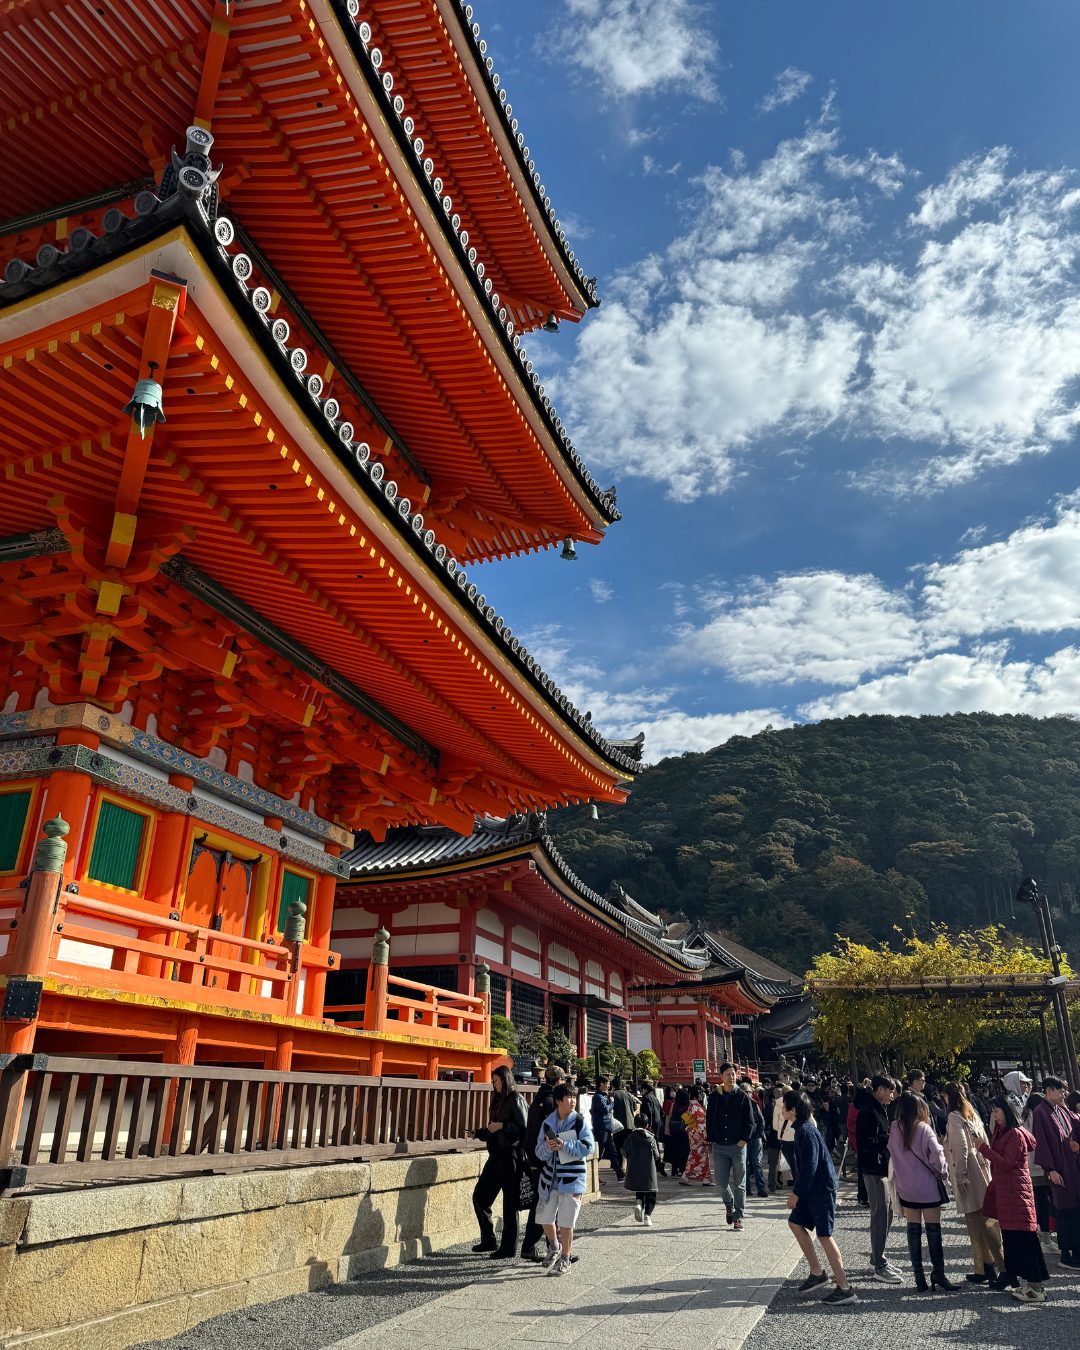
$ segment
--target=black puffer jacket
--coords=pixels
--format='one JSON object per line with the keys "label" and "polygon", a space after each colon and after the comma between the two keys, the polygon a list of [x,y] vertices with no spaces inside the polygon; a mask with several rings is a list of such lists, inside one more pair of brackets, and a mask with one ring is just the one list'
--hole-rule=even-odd
{"label": "black puffer jacket", "polygon": [[553,1093],[553,1085],[544,1082],[540,1086],[532,1101],[528,1111],[524,1153],[526,1164],[538,1171],[542,1165],[536,1157],[536,1148],[544,1121],[555,1109]]}
{"label": "black puffer jacket", "polygon": [[872,1092],[865,1088],[858,1088],[852,1101],[857,1110],[856,1125],[856,1147],[858,1166],[864,1174],[882,1178],[888,1175],[889,1159],[888,1144],[890,1124],[887,1108],[875,1098]]}
{"label": "black puffer jacket", "polygon": [[661,1106],[654,1089],[650,1087],[642,1089],[640,1111],[646,1118],[649,1128],[655,1137],[659,1137],[663,1131],[663,1115]]}

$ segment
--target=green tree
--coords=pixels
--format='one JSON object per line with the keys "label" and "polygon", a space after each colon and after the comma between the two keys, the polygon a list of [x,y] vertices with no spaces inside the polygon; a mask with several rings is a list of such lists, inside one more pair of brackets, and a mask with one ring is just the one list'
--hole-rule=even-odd
{"label": "green tree", "polygon": [[572,1063],[573,1053],[567,1035],[561,1029],[553,1028],[548,1033],[548,1058],[550,1062],[559,1066],[568,1071]]}
{"label": "green tree", "polygon": [[511,1056],[517,1054],[517,1031],[510,1019],[500,1014],[494,1014],[490,1020],[490,1035],[492,1047],[502,1049]]}
{"label": "green tree", "polygon": [[550,1048],[549,1035],[546,1028],[541,1024],[535,1024],[527,1029],[519,1038],[520,1053],[531,1055],[534,1060],[541,1064],[546,1064],[549,1058]]}
{"label": "green tree", "polygon": [[646,1049],[638,1052],[636,1057],[638,1078],[647,1078],[655,1084],[660,1077],[662,1066],[658,1056],[652,1049]]}

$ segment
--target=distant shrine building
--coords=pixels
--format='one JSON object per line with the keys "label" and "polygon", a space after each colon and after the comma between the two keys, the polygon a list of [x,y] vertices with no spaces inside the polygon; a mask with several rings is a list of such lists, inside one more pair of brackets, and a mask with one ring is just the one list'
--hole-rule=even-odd
{"label": "distant shrine building", "polygon": [[568,241],[468,5],[452,0],[170,0],[78,6],[23,0],[8,7],[0,58],[0,654],[0,1050],[418,1077],[486,1072],[495,1061],[478,962],[491,968],[493,1010],[562,1027],[583,1055],[602,1040],[659,1051],[671,1076],[704,1058],[711,1073],[732,1049],[733,1017],[763,1017],[777,1000],[767,982],[618,893],[601,897],[571,873],[544,831],[543,812],[567,803],[622,801],[639,767],[640,744],[610,741],[564,696],[484,597],[476,563],[599,542],[620,513],[582,464],[521,340],[530,331],[580,320],[598,300]]}

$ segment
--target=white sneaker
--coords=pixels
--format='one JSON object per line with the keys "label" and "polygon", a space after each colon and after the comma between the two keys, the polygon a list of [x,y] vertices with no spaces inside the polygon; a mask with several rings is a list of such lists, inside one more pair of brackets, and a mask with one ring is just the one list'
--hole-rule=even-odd
{"label": "white sneaker", "polygon": [[642,1222],[644,1217],[643,1206],[640,1201],[635,1203],[634,1210],[634,1217],[637,1222]]}
{"label": "white sneaker", "polygon": [[543,1260],[543,1264],[548,1273],[551,1273],[552,1268],[561,1257],[561,1250],[558,1246],[552,1247],[549,1245],[547,1254]]}
{"label": "white sneaker", "polygon": [[645,1214],[643,1218],[644,1225],[649,1228],[651,1228],[654,1226],[652,1216]]}
{"label": "white sneaker", "polygon": [[880,1282],[892,1285],[897,1285],[902,1283],[902,1277],[900,1273],[887,1264],[886,1265],[874,1271],[872,1278]]}
{"label": "white sneaker", "polygon": [[1036,1304],[1046,1302],[1046,1294],[1042,1288],[1029,1285],[1022,1285],[1009,1291],[1012,1297],[1022,1303]]}
{"label": "white sneaker", "polygon": [[572,1267],[569,1259],[564,1256],[560,1256],[559,1260],[553,1265],[549,1271],[549,1275],[561,1276],[571,1272]]}

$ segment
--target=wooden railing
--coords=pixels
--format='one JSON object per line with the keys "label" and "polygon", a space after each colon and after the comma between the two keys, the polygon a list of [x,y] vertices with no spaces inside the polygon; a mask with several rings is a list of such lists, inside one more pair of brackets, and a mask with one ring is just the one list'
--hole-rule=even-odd
{"label": "wooden railing", "polygon": [[[63,889],[57,894],[48,946],[47,974],[67,979],[231,1009],[322,1016],[308,992],[316,983],[307,976],[333,965],[333,954],[304,942],[296,954],[290,946],[196,925],[136,904],[122,903],[102,888],[81,881],[79,892]],[[0,975],[16,971],[16,944],[23,926],[34,919],[22,909],[25,890],[0,891],[0,929],[7,941],[0,951]]]}
{"label": "wooden railing", "polygon": [[228,1171],[469,1149],[477,1146],[472,1134],[487,1121],[491,1090],[489,1083],[440,1082],[67,1058],[28,1054],[0,1057],[0,1193],[37,1186]]}
{"label": "wooden railing", "polygon": [[[465,1045],[486,1044],[486,1001],[480,996],[466,994],[420,983],[388,973],[385,1001],[385,1021],[395,1029],[411,1028],[443,1041]],[[347,1004],[327,1009],[327,1016],[333,1018],[337,1025],[354,1028],[364,1028],[364,1004]]]}

